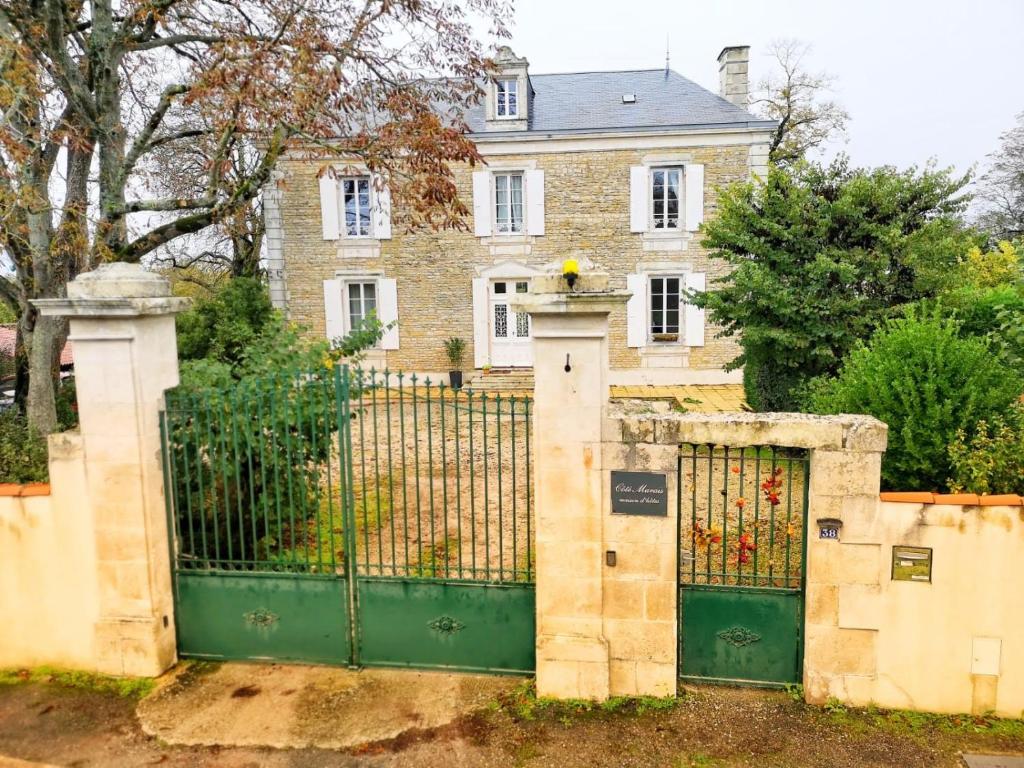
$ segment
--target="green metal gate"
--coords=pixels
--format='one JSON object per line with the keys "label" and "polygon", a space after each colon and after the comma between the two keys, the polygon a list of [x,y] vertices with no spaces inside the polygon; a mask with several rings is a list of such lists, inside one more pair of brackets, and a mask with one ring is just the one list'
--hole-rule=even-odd
{"label": "green metal gate", "polygon": [[221,389],[168,391],[162,425],[169,522],[174,530],[172,557],[179,651],[185,657],[276,660],[361,665],[434,667],[524,673],[534,669],[534,600],[529,398],[488,397],[392,373],[330,367],[279,374]]}
{"label": "green metal gate", "polygon": [[782,685],[802,680],[805,546],[809,459],[804,450],[761,446],[739,447],[688,444],[681,446],[679,465],[679,663],[681,679],[764,685]]}

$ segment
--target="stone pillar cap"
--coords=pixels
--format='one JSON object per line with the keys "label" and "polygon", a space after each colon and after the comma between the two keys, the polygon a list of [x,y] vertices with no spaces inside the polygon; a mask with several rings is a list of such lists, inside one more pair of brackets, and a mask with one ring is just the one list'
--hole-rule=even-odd
{"label": "stone pillar cap", "polygon": [[95,270],[81,274],[67,285],[67,298],[146,298],[167,297],[171,296],[170,283],[165,277],[146,270],[139,264],[120,262],[113,262],[100,265]]}
{"label": "stone pillar cap", "polygon": [[73,281],[67,284],[67,298],[38,299],[31,302],[44,316],[100,317],[122,317],[175,314],[188,309],[192,299],[170,296],[170,281],[159,275],[148,271],[138,264],[115,262],[101,265],[91,272],[81,274]]}
{"label": "stone pillar cap", "polygon": [[632,296],[631,292],[623,290],[606,290],[583,293],[551,293],[517,294],[510,300],[511,310],[519,312],[527,312],[534,315],[545,314],[594,314],[609,313],[625,303]]}

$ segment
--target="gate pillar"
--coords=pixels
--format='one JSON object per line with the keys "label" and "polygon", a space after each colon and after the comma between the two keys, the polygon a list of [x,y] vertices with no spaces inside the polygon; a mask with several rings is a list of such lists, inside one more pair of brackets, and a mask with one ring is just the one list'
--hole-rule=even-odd
{"label": "gate pillar", "polygon": [[82,578],[97,578],[100,609],[94,636],[98,671],[119,675],[157,676],[173,664],[176,656],[167,521],[163,489],[159,416],[164,390],[179,383],[174,316],[188,305],[188,299],[170,297],[169,281],[136,265],[111,263],[79,276],[67,286],[68,298],[34,301],[41,314],[69,317],[75,364],[76,391],[87,472],[87,499],[82,499],[81,514],[91,515],[95,538],[97,574],[82,574]]}
{"label": "gate pillar", "polygon": [[607,290],[607,275],[591,274],[580,276],[572,292],[561,275],[546,275],[533,279],[533,294],[523,295],[513,310],[530,312],[534,350],[534,457],[535,477],[537,605],[536,671],[538,696],[605,700],[611,694],[609,648],[604,632],[604,560],[602,523],[606,491],[602,470],[602,428],[608,405],[608,321],[610,312],[623,306],[630,294]]}

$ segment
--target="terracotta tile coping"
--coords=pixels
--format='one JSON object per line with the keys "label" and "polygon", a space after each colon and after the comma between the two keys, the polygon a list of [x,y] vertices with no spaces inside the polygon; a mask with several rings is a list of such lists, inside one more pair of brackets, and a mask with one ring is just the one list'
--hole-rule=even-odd
{"label": "terracotta tile coping", "polygon": [[26,484],[0,483],[0,497],[19,497],[48,496],[51,492],[51,487],[49,483],[30,483]]}
{"label": "terracotta tile coping", "polygon": [[995,506],[1024,506],[1024,499],[1019,495],[1012,494],[994,495],[962,494],[938,494],[927,492],[884,492],[880,494],[881,501],[926,504],[966,505]]}

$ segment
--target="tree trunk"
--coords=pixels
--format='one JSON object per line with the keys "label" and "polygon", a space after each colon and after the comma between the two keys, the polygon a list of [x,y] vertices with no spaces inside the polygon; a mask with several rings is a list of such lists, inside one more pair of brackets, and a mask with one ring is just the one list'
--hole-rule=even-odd
{"label": "tree trunk", "polygon": [[[69,139],[67,147],[67,184],[62,218],[55,233],[52,229],[47,211],[31,223],[34,252],[33,266],[31,299],[60,297],[64,295],[66,283],[90,265],[86,245],[88,236],[85,217],[88,200],[88,178],[93,146],[84,130]],[[59,361],[67,336],[67,318],[41,316],[32,306],[26,306],[18,324],[27,351],[28,383],[25,392],[25,411],[29,425],[40,434],[49,434],[57,430],[56,389],[60,373]]]}
{"label": "tree trunk", "polygon": [[29,386],[29,364],[27,350],[24,340],[22,325],[19,318],[17,329],[14,363],[15,367],[15,377],[14,400],[16,406],[22,415],[25,415],[27,398]]}
{"label": "tree trunk", "polygon": [[55,396],[55,388],[56,372],[53,365],[55,345],[64,337],[63,330],[64,318],[44,316],[36,316],[29,358],[30,373],[26,407],[26,413],[29,425],[39,433],[45,435],[56,431],[57,427]]}

